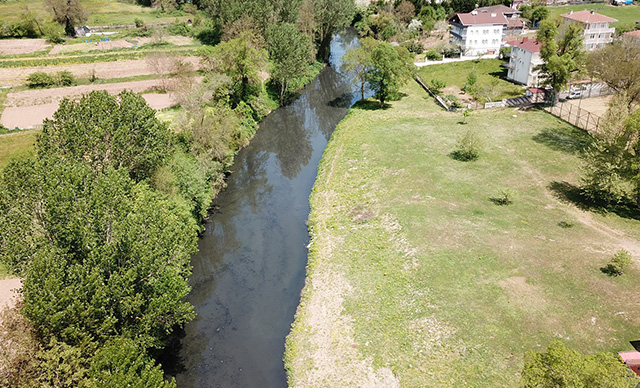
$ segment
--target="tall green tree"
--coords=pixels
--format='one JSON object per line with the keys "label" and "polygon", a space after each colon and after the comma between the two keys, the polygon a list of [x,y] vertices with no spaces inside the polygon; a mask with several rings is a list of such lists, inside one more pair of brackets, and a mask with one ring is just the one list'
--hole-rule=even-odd
{"label": "tall green tree", "polygon": [[313,8],[315,28],[318,46],[318,57],[326,62],[329,58],[329,46],[334,32],[341,28],[348,26],[354,17],[356,10],[354,0],[313,0]]}
{"label": "tall green tree", "polygon": [[232,100],[234,107],[241,101],[248,101],[250,97],[258,94],[261,88],[261,83],[260,72],[265,70],[267,62],[267,52],[263,47],[264,44],[261,37],[246,32],[239,37],[219,44],[212,48],[206,48],[201,51],[201,55],[205,63],[210,65],[208,70],[219,72],[227,76],[231,79],[234,91]]}
{"label": "tall green tree", "polygon": [[618,93],[627,97],[627,107],[630,111],[634,103],[640,103],[640,46],[631,39],[622,39],[599,49],[589,53],[587,60],[587,68],[592,77],[603,81],[612,89]]}
{"label": "tall green tree", "polygon": [[537,41],[541,43],[540,55],[544,63],[538,67],[544,85],[552,88],[554,96],[554,105],[558,99],[558,92],[567,85],[573,77],[583,71],[584,67],[585,56],[582,46],[583,38],[582,29],[576,24],[565,25],[560,33],[558,29],[558,22],[555,20],[545,19],[540,25],[537,35]]}
{"label": "tall green tree", "polygon": [[545,352],[538,352],[530,351],[526,353],[520,388],[633,388],[639,383],[638,377],[613,353],[600,353],[584,356],[579,353],[567,348],[561,341],[555,341],[549,344]]}
{"label": "tall green tree", "polygon": [[411,54],[403,47],[393,47],[392,45],[382,42],[371,53],[370,67],[366,73],[366,79],[374,93],[376,98],[380,101],[381,108],[384,108],[384,102],[398,93],[400,87],[408,81],[412,75],[413,64]]}
{"label": "tall green tree", "polygon": [[65,27],[65,33],[69,36],[75,36],[75,29],[74,27],[87,21],[87,14],[79,0],[46,0],[45,4],[52,14],[55,21]]}
{"label": "tall green tree", "polygon": [[280,102],[283,102],[287,92],[289,83],[296,78],[301,77],[306,73],[309,64],[310,54],[313,49],[312,43],[308,36],[301,32],[295,25],[289,23],[285,23],[273,27],[269,31],[269,51],[273,64],[271,76],[280,86]]}
{"label": "tall green tree", "polygon": [[167,157],[170,149],[170,131],[167,125],[156,118],[154,110],[149,107],[141,96],[129,91],[123,91],[117,96],[111,96],[105,91],[95,91],[79,100],[64,99],[51,120],[45,120],[42,132],[38,137],[36,147],[38,155],[55,156],[66,159],[84,162],[97,174],[109,168],[126,169],[135,180],[142,180],[150,177],[155,168],[163,164]]}
{"label": "tall green tree", "polygon": [[341,59],[341,66],[344,71],[352,74],[355,82],[360,86],[361,97],[364,101],[364,94],[367,81],[367,73],[370,69],[371,65],[371,55],[378,43],[376,40],[370,37],[366,37],[359,40],[360,47],[354,48],[346,52]]}

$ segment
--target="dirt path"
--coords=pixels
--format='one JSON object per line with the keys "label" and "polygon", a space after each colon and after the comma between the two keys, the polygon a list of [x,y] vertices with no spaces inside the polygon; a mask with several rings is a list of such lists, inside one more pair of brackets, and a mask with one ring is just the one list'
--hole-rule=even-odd
{"label": "dirt path", "polygon": [[0,310],[2,310],[8,306],[12,307],[15,304],[18,293],[16,291],[22,287],[21,279],[17,278],[9,278],[5,279],[0,279]]}
{"label": "dirt path", "polygon": [[[24,85],[27,77],[32,73],[39,71],[49,73],[54,73],[60,71],[69,71],[76,77],[83,78],[87,78],[94,74],[97,78],[104,79],[130,77],[144,75],[154,74],[148,63],[144,58],[139,60],[126,60],[110,62],[102,62],[86,64],[81,64],[50,66],[23,67],[11,68],[0,68],[0,86],[13,86]],[[191,64],[198,68],[200,59],[197,57],[181,57],[182,60]]]}

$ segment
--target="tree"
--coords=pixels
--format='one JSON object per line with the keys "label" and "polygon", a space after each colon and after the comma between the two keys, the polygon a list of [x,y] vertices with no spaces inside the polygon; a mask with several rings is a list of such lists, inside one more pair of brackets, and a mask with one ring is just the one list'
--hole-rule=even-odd
{"label": "tree", "polygon": [[532,9],[530,20],[533,26],[539,25],[537,24],[549,16],[549,9],[545,6],[538,6]]}
{"label": "tree", "polygon": [[308,36],[298,30],[296,26],[292,24],[286,23],[275,26],[269,30],[269,50],[273,65],[271,76],[280,86],[280,102],[283,103],[290,82],[294,79],[301,77],[306,73],[309,62],[310,54],[313,49],[312,43]]}
{"label": "tree", "polygon": [[316,29],[316,33],[318,45],[318,57],[326,62],[329,58],[329,45],[332,38],[332,34],[338,29],[347,26],[352,20],[355,13],[355,5],[353,0],[313,0],[314,20]]}
{"label": "tree", "polygon": [[66,159],[85,162],[97,174],[109,168],[125,168],[133,179],[140,180],[150,177],[154,169],[161,165],[168,155],[170,142],[170,131],[167,125],[156,118],[154,110],[149,107],[141,96],[129,91],[123,91],[117,96],[111,96],[105,91],[95,91],[77,101],[64,99],[55,113],[52,120],[45,120],[42,132],[37,141],[37,154],[45,156],[55,156]]}
{"label": "tree", "polygon": [[398,20],[406,24],[408,24],[415,15],[415,8],[413,4],[406,0],[401,1],[395,9],[395,13]]}
{"label": "tree", "polygon": [[537,41],[541,43],[540,55],[544,63],[538,67],[544,85],[552,88],[554,95],[554,104],[558,100],[558,92],[565,87],[575,74],[581,72],[584,66],[584,53],[582,49],[582,42],[583,36],[581,28],[575,24],[570,24],[559,33],[556,21],[546,19],[540,25],[537,35]]}
{"label": "tree", "polygon": [[554,341],[548,345],[546,352],[538,352],[530,351],[525,354],[525,362],[519,387],[526,388],[632,388],[638,384],[638,377],[613,353],[600,353],[584,356],[577,352],[569,349],[561,341]]}
{"label": "tree", "polygon": [[260,72],[265,69],[267,61],[267,52],[263,47],[262,38],[247,32],[239,37],[219,44],[212,48],[206,48],[201,51],[201,55],[205,63],[209,64],[208,70],[223,73],[231,79],[233,86],[234,93],[232,101],[235,107],[240,101],[247,101],[249,97],[257,95],[261,87]]}
{"label": "tree", "polygon": [[412,74],[412,62],[411,55],[404,47],[393,47],[392,45],[382,42],[371,52],[371,65],[366,74],[366,79],[380,102],[381,108],[384,108],[384,102],[398,93],[399,87],[408,81]]}
{"label": "tree", "polygon": [[587,69],[592,76],[605,82],[608,86],[619,94],[625,95],[628,99],[627,106],[630,111],[633,103],[640,103],[640,46],[631,39],[622,39],[590,53],[587,59]]}
{"label": "tree", "polygon": [[361,93],[361,99],[364,99],[365,86],[367,82],[367,72],[369,71],[371,64],[371,54],[378,44],[376,40],[370,37],[366,37],[359,40],[360,47],[352,48],[342,56],[341,61],[342,61],[341,66],[344,71],[353,74],[353,78],[356,83],[359,84]]}
{"label": "tree", "polygon": [[52,14],[55,21],[64,26],[65,32],[68,36],[75,36],[75,31],[74,27],[81,23],[87,22],[87,14],[78,0],[46,0],[45,4]]}

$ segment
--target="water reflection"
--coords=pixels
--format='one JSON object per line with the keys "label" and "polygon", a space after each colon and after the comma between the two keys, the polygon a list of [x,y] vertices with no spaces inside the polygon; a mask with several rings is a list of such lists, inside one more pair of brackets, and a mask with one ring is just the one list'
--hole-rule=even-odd
{"label": "water reflection", "polygon": [[252,143],[238,154],[226,189],[216,200],[219,210],[211,219],[200,242],[200,251],[192,260],[194,271],[190,281],[194,289],[189,298],[199,316],[186,327],[179,354],[184,371],[176,376],[178,387],[286,387],[286,378],[282,360],[285,338],[292,322],[304,281],[308,238],[305,222],[309,211],[308,197],[315,179],[317,166],[330,135],[358,94],[354,92],[351,80],[338,72],[339,58],[356,41],[353,33],[336,36],[332,45],[332,66],[324,69],[318,78],[307,87],[292,105],[278,109],[263,121]]}

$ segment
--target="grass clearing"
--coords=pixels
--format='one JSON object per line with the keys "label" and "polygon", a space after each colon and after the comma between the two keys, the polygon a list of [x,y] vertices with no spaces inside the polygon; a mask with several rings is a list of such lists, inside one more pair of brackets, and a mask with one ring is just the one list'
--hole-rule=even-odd
{"label": "grass clearing", "polygon": [[34,130],[28,130],[5,134],[0,134],[0,169],[4,168],[12,158],[31,154],[33,151],[37,134],[40,131]]}
{"label": "grass clearing", "polygon": [[557,6],[552,6],[548,7],[550,12],[549,16],[552,18],[571,11],[592,10],[604,15],[617,19],[618,22],[611,23],[612,27],[631,26],[635,25],[635,21],[640,21],[640,6],[633,5],[625,6],[614,6],[604,2],[603,3],[581,4]]}
{"label": "grass clearing", "polygon": [[[562,339],[569,347],[587,353],[633,349],[628,341],[637,340],[640,327],[640,305],[635,301],[640,284],[640,221],[636,218],[582,211],[575,204],[564,199],[567,189],[579,183],[580,152],[590,140],[586,134],[542,111],[519,112],[511,109],[475,111],[466,125],[459,124],[462,114],[441,111],[414,82],[403,90],[406,96],[386,110],[374,110],[375,102],[367,102],[354,108],[337,128],[324,155],[311,199],[309,276],[287,346],[285,360],[291,386],[516,387],[526,350],[542,350],[551,340]],[[476,131],[485,143],[478,160],[471,162],[456,161],[450,156],[459,137],[470,128]],[[613,279],[600,271],[614,253],[624,246],[637,261],[626,275]],[[512,204],[499,206],[490,201],[506,190],[512,191]],[[380,382],[390,370],[396,379],[387,385]]]}
{"label": "grass clearing", "polygon": [[503,61],[496,59],[482,59],[478,60],[455,62],[421,67],[418,72],[419,75],[425,83],[429,84],[432,79],[437,79],[445,82],[447,86],[454,85],[462,89],[466,82],[468,74],[475,69],[477,76],[477,85],[488,85],[495,82],[495,94],[494,101],[524,95],[524,88],[505,80],[507,69],[501,66]]}

